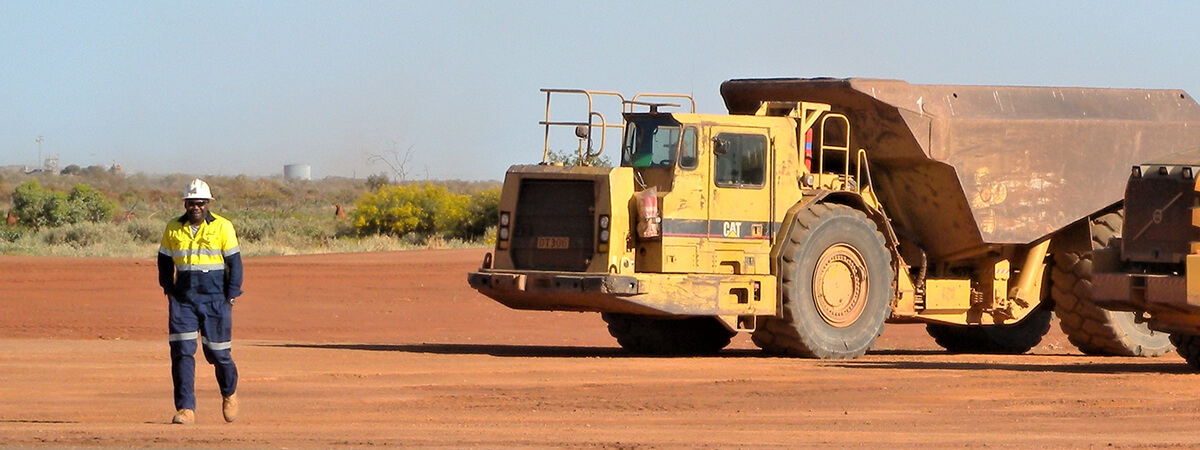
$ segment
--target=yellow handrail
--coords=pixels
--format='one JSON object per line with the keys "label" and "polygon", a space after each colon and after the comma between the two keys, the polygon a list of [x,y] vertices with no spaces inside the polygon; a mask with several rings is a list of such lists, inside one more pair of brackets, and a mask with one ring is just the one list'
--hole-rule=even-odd
{"label": "yellow handrail", "polygon": [[[849,175],[850,131],[850,123],[848,119],[845,115],[837,113],[826,113],[822,119],[818,168],[818,173],[824,173],[824,154],[827,149],[840,151],[845,154],[843,172],[841,173],[844,177]],[[840,119],[844,125],[845,134],[844,139],[845,146],[835,146],[826,144],[826,124],[831,119]]]}
{"label": "yellow handrail", "polygon": [[[857,192],[861,195],[863,190],[863,186],[868,186],[872,185],[871,181],[871,177],[869,169],[869,163],[865,149],[860,148],[857,153],[856,158],[856,173],[855,179],[860,181],[857,188]],[[866,183],[861,182],[864,170],[866,174]]]}
{"label": "yellow handrail", "polygon": [[[606,146],[607,137],[609,129],[617,129],[623,133],[625,126],[623,115],[619,124],[611,124],[603,114],[596,111],[594,97],[603,96],[610,96],[620,100],[622,107],[622,114],[633,112],[633,108],[637,105],[647,105],[653,108],[660,106],[678,107],[680,105],[651,103],[638,101],[639,98],[652,97],[685,99],[689,101],[692,113],[696,112],[696,102],[690,95],[684,94],[658,93],[643,93],[635,95],[631,100],[626,100],[623,94],[618,92],[575,89],[544,88],[539,91],[546,93],[546,106],[544,120],[538,123],[544,127],[543,163],[548,163],[550,154],[549,143],[550,126],[588,126],[587,136],[580,136],[580,139],[586,140],[586,151],[584,146],[579,149],[581,160],[585,157],[596,157],[603,153]],[[581,94],[587,98],[587,121],[557,121],[551,120],[551,100],[552,94]],[[593,151],[593,127],[602,129],[599,148]]]}
{"label": "yellow handrail", "polygon": [[[589,90],[544,88],[540,90],[546,94],[546,100],[545,119],[538,124],[544,126],[543,164],[549,161],[549,135],[551,126],[588,126],[588,133],[586,138],[587,146],[587,155],[592,156],[597,156],[602,153],[606,145],[607,129],[615,128],[623,131],[624,125],[623,118],[620,125],[609,124],[602,114],[595,110],[593,96],[613,96],[620,100],[623,105],[626,101],[624,96],[620,92],[606,91],[595,91]],[[582,94],[587,98],[588,118],[587,122],[565,121],[551,121],[551,96],[556,93],[561,94]],[[593,154],[593,134],[590,130],[594,127],[598,127],[602,130],[599,150]],[[593,118],[598,118],[600,123],[596,124]]]}

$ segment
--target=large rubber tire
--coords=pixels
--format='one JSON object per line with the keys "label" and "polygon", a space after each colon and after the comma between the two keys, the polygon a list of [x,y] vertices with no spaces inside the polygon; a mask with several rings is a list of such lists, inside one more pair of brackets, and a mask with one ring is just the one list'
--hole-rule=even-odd
{"label": "large rubber tire", "polygon": [[927,324],[926,329],[939,345],[953,353],[1016,354],[1025,353],[1040,343],[1042,339],[1049,330],[1053,315],[1051,308],[1039,307],[1032,311],[1022,320],[1014,324],[977,326]]}
{"label": "large rubber tire", "polygon": [[782,250],[779,265],[779,275],[781,279],[782,309],[778,317],[763,320],[752,335],[752,341],[766,352],[793,356],[826,359],[849,359],[861,356],[870,348],[882,331],[885,319],[889,315],[893,276],[890,253],[876,226],[861,212],[845,206],[833,204],[817,204],[798,213]]}
{"label": "large rubber tire", "polygon": [[[1051,295],[1054,301],[1061,328],[1072,344],[1085,354],[1099,356],[1133,356],[1154,357],[1163,355],[1171,351],[1172,345],[1168,334],[1152,330],[1144,323],[1136,322],[1133,312],[1111,311],[1100,308],[1090,301],[1092,286],[1092,253],[1059,253],[1054,255],[1054,263],[1051,269]],[[1093,237],[1093,249],[1105,248],[1113,244],[1121,229],[1123,218],[1123,213],[1111,213],[1095,220],[1097,232]]]}
{"label": "large rubber tire", "polygon": [[629,314],[609,313],[602,313],[602,317],[608,325],[608,331],[624,349],[635,353],[661,355],[694,355],[713,354],[728,346],[732,338],[736,333],[728,329],[715,318],[709,317],[696,317],[681,319],[671,319]]}
{"label": "large rubber tire", "polygon": [[1170,334],[1170,342],[1175,345],[1176,351],[1179,355],[1185,359],[1189,365],[1195,369],[1200,370],[1200,336],[1185,334]]}

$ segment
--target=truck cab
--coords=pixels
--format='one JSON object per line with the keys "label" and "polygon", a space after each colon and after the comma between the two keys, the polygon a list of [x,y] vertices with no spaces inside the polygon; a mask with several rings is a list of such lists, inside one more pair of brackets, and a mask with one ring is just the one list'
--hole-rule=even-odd
{"label": "truck cab", "polygon": [[[656,198],[651,202],[659,208],[657,225],[639,208],[635,227],[636,271],[651,273],[762,274],[770,273],[769,257],[772,238],[777,229],[775,216],[784,214],[772,207],[771,198],[782,188],[795,198],[797,173],[791,175],[792,183],[782,187],[775,178],[774,138],[788,139],[791,129],[787,121],[766,119],[734,121],[725,115],[722,121],[696,114],[629,114],[621,152],[621,167],[632,168],[636,192],[652,192]],[[795,173],[796,167],[784,169]]]}

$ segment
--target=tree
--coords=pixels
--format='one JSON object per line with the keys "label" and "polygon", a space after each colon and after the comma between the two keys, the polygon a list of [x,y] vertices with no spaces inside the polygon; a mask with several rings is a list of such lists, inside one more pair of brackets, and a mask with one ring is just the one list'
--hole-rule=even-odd
{"label": "tree", "polygon": [[[390,170],[394,176],[394,180],[399,183],[410,181],[411,165],[413,157],[413,145],[402,151],[396,149],[400,144],[395,141],[391,143],[392,149],[386,152],[388,154],[368,154],[367,163],[372,165],[378,162],[385,164]],[[426,173],[426,179],[428,179],[428,173]]]}
{"label": "tree", "polygon": [[380,173],[378,174],[371,175],[367,176],[366,185],[370,191],[377,191],[381,188],[391,183],[386,173]]}

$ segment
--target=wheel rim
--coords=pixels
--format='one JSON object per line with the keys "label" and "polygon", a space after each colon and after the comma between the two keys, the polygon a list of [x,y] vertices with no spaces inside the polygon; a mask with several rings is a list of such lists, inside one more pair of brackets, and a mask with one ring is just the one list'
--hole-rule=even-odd
{"label": "wheel rim", "polygon": [[[1150,329],[1148,323],[1143,321],[1138,321],[1135,319],[1132,320],[1133,326],[1133,332],[1139,335],[1146,336],[1152,336],[1158,333],[1154,330]],[[1132,315],[1134,313],[1128,313]]]}
{"label": "wheel rim", "polygon": [[812,282],[813,298],[818,312],[823,320],[831,326],[842,328],[850,326],[860,318],[867,304],[868,280],[868,273],[864,259],[857,250],[847,244],[837,244],[825,250],[816,265]]}

